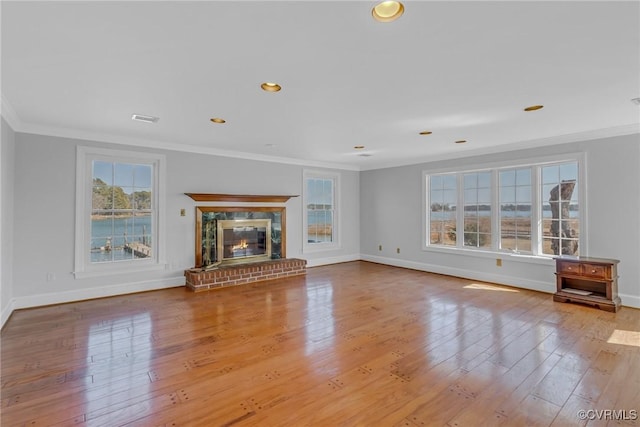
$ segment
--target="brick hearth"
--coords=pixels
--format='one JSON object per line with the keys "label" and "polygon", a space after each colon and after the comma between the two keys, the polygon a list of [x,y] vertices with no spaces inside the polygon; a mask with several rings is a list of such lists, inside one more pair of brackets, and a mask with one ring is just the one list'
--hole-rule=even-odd
{"label": "brick hearth", "polygon": [[186,283],[187,288],[195,292],[224,287],[294,276],[302,275],[306,274],[306,260],[291,258],[250,263],[222,266],[208,271],[204,271],[199,268],[190,269],[185,271]]}

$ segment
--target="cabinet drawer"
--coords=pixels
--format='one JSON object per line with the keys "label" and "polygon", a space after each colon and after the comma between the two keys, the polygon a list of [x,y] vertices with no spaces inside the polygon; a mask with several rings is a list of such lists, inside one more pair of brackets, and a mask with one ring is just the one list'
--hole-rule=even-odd
{"label": "cabinet drawer", "polygon": [[607,270],[608,270],[605,266],[601,265],[593,264],[582,264],[582,274],[586,276],[597,278],[607,278]]}
{"label": "cabinet drawer", "polygon": [[556,258],[556,279],[557,291],[554,297],[554,301],[587,303],[608,311],[616,312],[620,306],[621,300],[617,293],[617,268],[618,260],[588,257],[580,257],[576,259]]}
{"label": "cabinet drawer", "polygon": [[570,273],[579,275],[582,274],[582,265],[578,263],[574,262],[564,261],[558,261],[557,264],[557,272],[562,273]]}

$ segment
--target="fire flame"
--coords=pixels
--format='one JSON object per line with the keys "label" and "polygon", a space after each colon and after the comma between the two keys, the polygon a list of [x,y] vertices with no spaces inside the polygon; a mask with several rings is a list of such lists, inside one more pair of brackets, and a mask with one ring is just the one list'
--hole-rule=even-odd
{"label": "fire flame", "polygon": [[248,244],[246,240],[244,239],[242,239],[239,244],[231,246],[233,251],[239,250],[243,250],[248,248]]}

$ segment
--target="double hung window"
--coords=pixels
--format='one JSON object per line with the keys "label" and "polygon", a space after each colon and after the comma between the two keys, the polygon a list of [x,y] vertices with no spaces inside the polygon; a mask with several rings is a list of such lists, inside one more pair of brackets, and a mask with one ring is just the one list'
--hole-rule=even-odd
{"label": "double hung window", "polygon": [[463,194],[464,212],[464,247],[491,248],[491,229],[492,231],[491,218],[492,209],[491,202],[491,173],[484,171],[482,172],[472,172],[463,174],[463,186],[464,190]]}
{"label": "double hung window", "polygon": [[530,167],[499,170],[499,204],[500,220],[499,224],[500,230],[500,249],[509,250],[514,252],[531,253],[532,249],[531,240],[533,219],[532,214],[532,186],[531,179],[532,171]]}
{"label": "double hung window", "polygon": [[159,212],[162,188],[161,179],[164,157],[159,155],[82,147],[78,148],[76,227],[76,261],[75,272],[76,276],[111,273],[158,266],[164,257],[159,245],[162,231],[161,223],[163,219]]}
{"label": "double hung window", "polygon": [[339,175],[319,172],[305,171],[304,176],[303,201],[305,209],[303,220],[304,250],[308,252],[336,248],[339,242],[338,235],[338,216],[337,197],[339,181]]}

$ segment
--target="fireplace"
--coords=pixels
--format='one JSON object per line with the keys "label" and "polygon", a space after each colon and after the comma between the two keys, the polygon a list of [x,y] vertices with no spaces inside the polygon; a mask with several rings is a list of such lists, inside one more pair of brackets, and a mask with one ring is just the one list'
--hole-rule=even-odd
{"label": "fireplace", "polygon": [[[306,274],[306,260],[286,258],[286,206],[196,206],[195,255],[195,268],[185,270],[185,282],[188,289],[198,292],[218,288],[286,278]],[[212,202],[238,202],[272,204],[277,203],[283,204],[293,196],[273,196],[185,193],[195,201]]]}
{"label": "fireplace", "polygon": [[225,263],[233,263],[253,261],[258,261],[271,259],[271,219],[245,220],[217,220],[217,245],[218,261]]}
{"label": "fireplace", "polygon": [[281,259],[286,257],[286,232],[285,207],[214,207],[196,206],[195,267],[204,268],[228,264],[236,264]]}

